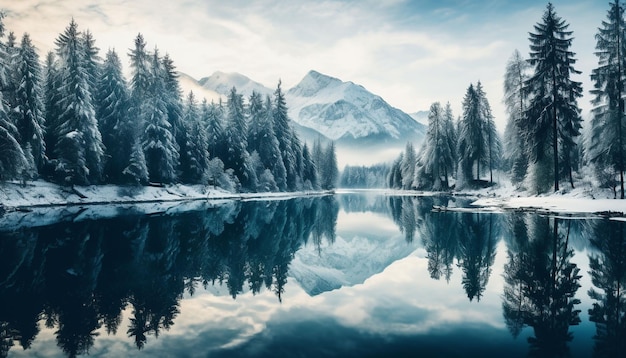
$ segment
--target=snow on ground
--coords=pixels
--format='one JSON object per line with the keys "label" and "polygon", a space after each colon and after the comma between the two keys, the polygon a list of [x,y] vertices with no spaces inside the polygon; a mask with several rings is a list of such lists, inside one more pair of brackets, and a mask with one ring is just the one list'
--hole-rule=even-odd
{"label": "snow on ground", "polygon": [[233,193],[212,186],[198,185],[185,185],[177,184],[160,187],[150,186],[130,186],[100,185],[65,187],[48,182],[39,180],[23,184],[19,182],[7,182],[0,184],[0,203],[6,208],[27,208],[47,206],[91,205],[100,204],[122,204],[198,200],[245,200],[268,199],[285,199],[302,196],[328,194],[327,192]]}
{"label": "snow on ground", "polygon": [[534,210],[546,212],[575,214],[576,213],[603,213],[626,214],[626,200],[614,199],[613,190],[595,187],[581,183],[573,189],[566,183],[562,183],[562,189],[556,192],[541,194],[535,194],[517,189],[509,182],[505,182],[491,188],[467,192],[479,198],[471,204],[475,206],[485,208]]}

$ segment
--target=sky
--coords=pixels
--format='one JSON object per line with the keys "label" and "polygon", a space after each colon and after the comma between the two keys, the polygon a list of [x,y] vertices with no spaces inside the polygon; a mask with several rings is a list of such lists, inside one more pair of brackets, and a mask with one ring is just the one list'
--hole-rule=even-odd
{"label": "sky", "polygon": [[[80,30],[90,29],[103,55],[111,47],[125,58],[137,34],[142,33],[150,48],[158,47],[161,53],[169,52],[178,70],[199,79],[218,71],[241,73],[273,89],[280,78],[285,89],[293,87],[312,69],[328,75],[359,84],[407,113],[428,109],[433,102],[450,102],[456,115],[460,115],[463,96],[470,83],[482,82],[500,131],[504,129],[506,115],[502,100],[502,82],[506,63],[516,48],[527,58],[529,50],[528,34],[540,20],[548,2],[535,0],[490,0],[482,1],[460,0],[284,0],[232,1],[196,0],[166,1],[144,0],[26,0],[14,1],[2,0],[0,7],[6,12],[5,27],[20,39],[23,33],[29,33],[43,59],[47,51],[54,49],[54,41],[74,17]],[[589,74],[597,64],[594,37],[609,8],[609,0],[554,0],[553,4],[558,15],[569,23],[574,37],[572,48],[578,60],[576,68],[584,73],[572,79],[583,82],[585,97],[578,101],[585,117],[591,107]]]}

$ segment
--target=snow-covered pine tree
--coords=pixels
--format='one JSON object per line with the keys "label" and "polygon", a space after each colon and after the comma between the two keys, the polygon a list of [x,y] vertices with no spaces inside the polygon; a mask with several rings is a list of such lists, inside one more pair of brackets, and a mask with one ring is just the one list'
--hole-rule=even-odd
{"label": "snow-covered pine tree", "polygon": [[[7,112],[6,103],[3,97],[3,92],[0,90],[0,180],[15,178],[21,175],[24,169],[28,167],[27,159],[17,139],[19,135],[17,128],[14,126]],[[7,86],[6,80],[10,77],[7,75],[8,69],[6,65],[8,56],[5,45],[0,42],[0,88]],[[4,34],[3,20],[4,14],[0,11],[0,39]]]}
{"label": "snow-covered pine tree", "polygon": [[279,80],[277,87],[274,93],[273,120],[274,129],[279,143],[279,147],[286,172],[287,188],[290,190],[295,190],[296,186],[297,170],[297,160],[296,155],[292,149],[292,131],[289,118],[287,113],[287,109],[285,97],[281,87],[281,81]]}
{"label": "snow-covered pine tree", "polygon": [[247,136],[248,152],[251,153],[258,149],[261,136],[263,118],[265,114],[263,106],[263,101],[261,95],[254,90],[248,100],[247,113],[248,111],[247,132]]}
{"label": "snow-covered pine tree", "polygon": [[[581,73],[573,67],[576,61],[573,53],[570,49],[573,38],[572,31],[568,31],[569,24],[557,15],[552,4],[548,4],[541,21],[534,26],[535,32],[530,32],[530,57],[528,61],[533,68],[533,73],[524,85],[524,93],[530,99],[525,114],[527,118],[525,131],[531,148],[531,159],[534,164],[547,160],[552,155],[553,164],[551,173],[554,178],[554,190],[559,191],[559,180],[562,174],[569,176],[570,183],[573,188],[572,163],[576,137],[580,134],[581,122],[580,111],[576,99],[582,96],[582,83],[571,80],[571,75]],[[535,183],[534,187],[541,190],[543,185],[536,179],[530,178]],[[536,168],[533,172],[537,178],[546,177],[546,173],[539,173]],[[547,168],[547,165],[537,165],[537,168]]]}
{"label": "snow-covered pine tree", "polygon": [[208,142],[206,128],[201,122],[200,114],[194,94],[190,92],[187,98],[183,111],[183,122],[187,128],[186,133],[187,142],[184,147],[187,152],[185,156],[181,156],[182,180],[187,183],[196,184],[206,183],[206,173],[209,165]]}
{"label": "snow-covered pine tree", "polygon": [[59,89],[61,97],[59,103],[60,114],[57,131],[58,136],[55,146],[55,156],[58,160],[56,169],[59,180],[71,184],[85,184],[97,182],[101,180],[103,164],[104,150],[92,100],[91,86],[85,60],[86,54],[84,43],[81,39],[76,22],[72,19],[69,25],[65,30],[56,40],[60,85]]}
{"label": "snow-covered pine tree", "polygon": [[[303,179],[302,181],[303,171],[302,144],[298,136],[293,127],[291,127],[291,143],[290,147],[295,159],[295,171],[296,175],[295,182],[295,190],[301,190],[303,185]],[[338,179],[338,173],[334,176],[336,176],[334,184],[335,186]],[[336,158],[335,160],[335,168],[336,166]]]}
{"label": "snow-covered pine tree", "polygon": [[187,135],[187,126],[183,122],[183,111],[182,90],[179,83],[179,76],[174,65],[173,61],[167,53],[166,53],[162,60],[162,73],[164,81],[164,88],[165,92],[163,97],[166,103],[168,120],[172,127],[172,133],[180,150],[181,156],[188,151],[183,147],[188,142]]}
{"label": "snow-covered pine tree", "polygon": [[306,143],[305,142],[302,149],[303,167],[303,177],[302,177],[304,189],[307,190],[314,190],[319,188],[318,184],[317,171],[316,165],[312,158],[311,154]]}
{"label": "snow-covered pine tree", "polygon": [[[60,85],[59,72],[56,67],[56,57],[51,50],[46,56],[44,70],[44,87],[43,94],[45,126],[44,135],[44,139],[47,158],[53,158],[55,151],[54,147],[57,141],[58,135],[58,126],[60,114],[60,109],[59,105],[61,92],[59,90]],[[43,169],[48,177],[53,175],[53,168],[49,166]]]}
{"label": "snow-covered pine tree", "polygon": [[402,189],[409,190],[413,189],[414,185],[415,170],[417,163],[417,156],[413,144],[410,142],[408,142],[405,148],[403,160],[401,164],[402,184]]}
{"label": "snow-covered pine tree", "polygon": [[463,103],[463,115],[459,127],[457,152],[459,156],[459,168],[457,175],[462,183],[466,183],[473,180],[473,172],[475,167],[476,172],[475,181],[480,180],[480,176],[483,168],[489,164],[488,159],[488,150],[486,141],[484,128],[485,124],[481,107],[481,100],[473,84],[469,85]]}
{"label": "snow-covered pine tree", "polygon": [[30,152],[27,156],[32,156],[34,167],[28,169],[32,176],[36,175],[43,165],[45,161],[44,124],[44,109],[42,87],[42,73],[38,55],[35,48],[32,43],[28,34],[24,34],[15,61],[16,67],[15,71],[17,87],[16,89],[15,106],[12,112],[14,115],[14,122],[19,132],[20,143],[25,153],[28,146]]}
{"label": "snow-covered pine tree", "polygon": [[443,155],[444,159],[445,177],[445,186],[449,188],[449,176],[453,176],[456,168],[456,163],[458,162],[457,143],[457,134],[456,125],[451,105],[447,101],[444,111],[444,117],[443,115],[445,136],[444,139],[444,150]]}
{"label": "snow-covered pine tree", "polygon": [[85,30],[82,34],[81,41],[83,45],[84,57],[84,65],[88,78],[88,83],[90,87],[90,93],[92,93],[92,101],[95,102],[95,98],[97,91],[97,83],[100,76],[100,65],[102,60],[99,56],[99,48],[95,44],[95,40],[92,33],[88,30]]}
{"label": "snow-covered pine tree", "polygon": [[150,64],[150,85],[146,102],[145,107],[141,107],[144,126],[144,130],[142,134],[141,142],[144,152],[150,180],[155,182],[168,183],[175,182],[178,176],[179,153],[179,149],[175,139],[172,133],[172,126],[168,119],[166,100],[164,98],[167,94],[164,82],[162,65],[158,50],[156,47],[152,54]]}
{"label": "snow-covered pine tree", "polygon": [[146,43],[141,33],[139,33],[134,41],[134,48],[130,49],[129,55],[132,74],[130,86],[131,86],[132,107],[134,111],[133,116],[138,117],[141,110],[141,106],[148,100],[151,84],[150,57],[146,49]]}
{"label": "snow-covered pine tree", "polygon": [[137,185],[147,184],[149,180],[149,174],[143,148],[139,136],[135,136],[132,143],[130,157],[128,160],[128,166],[123,169],[122,174],[125,180]]}
{"label": "snow-covered pine tree", "polygon": [[403,160],[403,152],[398,157],[393,163],[389,172],[388,176],[387,181],[389,188],[396,189],[402,189],[402,177],[401,164]]}
{"label": "snow-covered pine tree", "polygon": [[321,165],[319,166],[323,168],[323,175],[319,179],[321,184],[321,188],[327,190],[331,190],[335,188],[338,182],[339,174],[337,164],[335,145],[334,142],[331,141],[327,146],[323,152]]}
{"label": "snow-covered pine tree", "polygon": [[528,126],[524,125],[526,105],[526,98],[522,90],[528,77],[529,64],[516,49],[507,63],[504,81],[504,102],[508,116],[504,134],[504,139],[503,168],[510,170],[511,179],[513,183],[521,183],[526,175],[528,165],[529,153],[528,145],[524,135],[524,128]]}
{"label": "snow-covered pine tree", "polygon": [[279,190],[286,190],[286,172],[279,147],[279,143],[274,131],[271,100],[268,95],[264,106],[261,102],[261,109],[258,108],[257,98],[250,97],[250,115],[248,146],[250,152],[257,151],[260,160],[265,168],[269,169]]}
{"label": "snow-covered pine tree", "polygon": [[227,118],[225,131],[228,150],[224,158],[221,158],[226,168],[233,169],[243,188],[250,190],[255,190],[257,184],[257,180],[254,169],[251,166],[247,149],[247,128],[242,95],[238,94],[234,86],[228,95],[227,108]]}
{"label": "snow-covered pine tree", "polygon": [[414,180],[416,187],[437,190],[447,190],[449,187],[449,177],[452,173],[456,164],[455,157],[455,148],[456,144],[454,136],[454,126],[451,108],[448,103],[444,111],[439,102],[436,102],[431,105],[428,116],[429,121],[425,140],[421,150],[416,171]]}
{"label": "snow-covered pine tree", "polygon": [[312,149],[311,157],[316,166],[317,172],[316,171],[318,182],[321,188],[322,183],[322,179],[325,175],[324,171],[325,169],[323,166],[323,150],[321,142],[319,138],[314,141]]}
{"label": "snow-covered pine tree", "polygon": [[502,149],[501,142],[496,128],[492,111],[484,90],[480,81],[478,81],[476,87],[476,93],[479,99],[480,105],[481,116],[484,124],[483,127],[485,142],[487,146],[487,152],[490,175],[490,183],[493,183],[493,170],[499,167]]}
{"label": "snow-covered pine tree", "polygon": [[129,112],[130,99],[127,85],[123,76],[121,62],[115,50],[108,50],[97,82],[96,101],[96,114],[99,121],[102,137],[108,159],[105,165],[104,173],[107,180],[116,183],[124,181],[123,171],[129,164],[129,159],[135,140],[139,133],[134,123],[131,123]]}
{"label": "snow-covered pine tree", "polygon": [[208,141],[208,150],[211,159],[216,158],[224,158],[227,150],[226,141],[226,136],[224,126],[224,120],[225,122],[224,113],[225,111],[221,101],[217,104],[213,102],[209,105],[204,100],[203,102],[201,113],[202,118],[207,131]]}
{"label": "snow-covered pine tree", "polygon": [[624,8],[619,0],[615,0],[610,5],[606,20],[602,24],[596,35],[596,55],[598,59],[598,67],[592,71],[591,78],[594,83],[594,89],[589,92],[594,95],[591,125],[591,135],[587,142],[589,160],[594,164],[597,178],[603,185],[615,187],[616,182],[615,177],[619,177],[620,198],[624,200],[624,176],[626,156],[626,128],[624,128],[625,114],[624,102],[626,77],[626,24],[624,18]]}

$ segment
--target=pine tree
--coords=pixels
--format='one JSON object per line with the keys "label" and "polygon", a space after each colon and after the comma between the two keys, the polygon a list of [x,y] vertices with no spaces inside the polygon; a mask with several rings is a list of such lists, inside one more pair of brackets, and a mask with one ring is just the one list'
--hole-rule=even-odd
{"label": "pine tree", "polygon": [[201,114],[205,127],[206,125],[208,140],[208,150],[211,159],[216,158],[224,158],[227,148],[226,143],[225,132],[223,124],[224,120],[224,109],[221,102],[218,105],[213,102],[208,106],[204,100],[202,107]]}
{"label": "pine tree", "polygon": [[150,85],[145,107],[142,108],[144,119],[142,121],[145,125],[141,141],[145,157],[150,179],[152,181],[164,183],[171,183],[176,181],[179,158],[179,149],[172,133],[172,126],[168,119],[167,103],[163,97],[166,95],[165,86],[162,74],[161,60],[157,49],[155,48],[150,60]]}
{"label": "pine tree", "polygon": [[250,112],[251,114],[249,128],[248,146],[250,152],[255,151],[257,152],[262,163],[265,168],[269,169],[279,190],[286,190],[286,172],[279,147],[279,143],[274,131],[273,122],[271,98],[267,97],[265,105],[258,108],[258,100],[253,96],[250,100]]}
{"label": "pine tree", "polygon": [[17,86],[16,90],[15,107],[12,112],[15,118],[15,123],[19,132],[20,143],[24,152],[28,146],[30,151],[29,156],[32,156],[34,167],[28,170],[35,174],[41,169],[45,161],[44,124],[44,108],[41,85],[42,77],[41,69],[38,56],[28,34],[24,34],[17,55],[16,63],[17,67],[15,73]]}
{"label": "pine tree", "polygon": [[485,131],[485,125],[482,111],[481,110],[481,100],[473,84],[469,85],[463,103],[463,116],[460,122],[459,135],[457,150],[459,154],[459,172],[456,174],[463,179],[462,182],[466,182],[471,180],[473,176],[473,168],[476,167],[476,181],[480,180],[481,170],[481,165],[488,165],[488,150],[484,135]]}
{"label": "pine tree", "polygon": [[279,147],[286,172],[287,188],[290,190],[295,190],[296,185],[297,171],[296,155],[292,150],[292,131],[289,118],[287,113],[287,109],[285,97],[281,87],[281,82],[280,80],[274,93],[273,120],[274,129],[279,143]]}
{"label": "pine tree", "polygon": [[136,185],[140,185],[148,183],[149,179],[149,174],[143,148],[139,139],[139,136],[135,136],[131,148],[130,157],[128,161],[128,166],[122,171],[122,175],[129,181]]}
{"label": "pine tree", "polygon": [[331,190],[335,188],[337,184],[339,177],[337,163],[335,146],[334,142],[330,142],[326,148],[323,151],[321,159],[320,168],[322,168],[321,173],[322,173],[319,178],[322,189],[327,190]]}
{"label": "pine tree", "polygon": [[318,188],[317,168],[313,160],[308,148],[307,144],[305,143],[302,150],[303,166],[303,175],[302,179],[304,183],[304,190],[313,190]]}
{"label": "pine tree", "polygon": [[569,176],[570,183],[573,188],[572,163],[572,157],[575,145],[575,139],[580,133],[581,123],[580,110],[577,104],[576,99],[582,96],[582,90],[581,83],[572,80],[570,75],[581,73],[572,67],[575,63],[574,54],[570,49],[572,41],[572,31],[568,31],[569,24],[556,15],[553,5],[549,3],[540,23],[534,26],[535,32],[530,34],[530,55],[529,62],[534,68],[534,72],[525,84],[524,93],[529,99],[529,103],[525,113],[526,118],[526,126],[524,130],[531,146],[531,160],[536,163],[546,160],[551,153],[553,160],[552,174],[554,178],[554,190],[558,192],[560,175],[565,174]]}
{"label": "pine tree", "polygon": [[226,168],[233,169],[242,186],[247,189],[254,190],[257,184],[257,180],[254,169],[250,166],[249,155],[247,151],[247,127],[242,96],[236,92],[236,88],[232,87],[228,97],[227,110],[226,141],[228,146],[228,150],[224,158],[221,158]]}
{"label": "pine tree", "polygon": [[55,144],[55,153],[58,160],[57,171],[63,182],[85,184],[101,180],[104,150],[92,100],[91,88],[85,60],[85,48],[76,23],[73,19],[67,28],[56,40],[60,84],[59,90],[61,98],[58,104],[60,112],[58,125],[57,140]]}
{"label": "pine tree", "polygon": [[497,131],[489,102],[483,89],[480,81],[479,80],[476,86],[476,91],[480,104],[481,117],[484,124],[483,127],[485,141],[487,148],[488,163],[490,172],[490,183],[493,183],[493,169],[497,168],[499,164],[502,149],[500,140]]}
{"label": "pine tree", "polygon": [[402,184],[402,188],[406,190],[411,190],[414,186],[415,168],[417,164],[417,156],[414,148],[412,143],[408,142],[405,148],[403,160],[401,164]]}
{"label": "pine tree", "polygon": [[[22,174],[23,170],[28,169],[28,161],[17,139],[19,136],[18,130],[13,124],[7,112],[6,103],[3,95],[3,91],[0,91],[0,180],[8,179],[17,177]],[[0,42],[0,88],[5,88],[7,85],[6,81],[9,77],[7,73],[9,69],[6,66],[8,54],[4,45]],[[4,14],[0,11],[0,38],[2,38],[4,31],[3,20]]]}
{"label": "pine tree", "polygon": [[135,45],[128,55],[130,58],[130,64],[132,72],[131,84],[131,94],[135,111],[134,116],[138,116],[141,111],[141,107],[149,96],[151,84],[150,61],[150,57],[146,49],[146,43],[141,33],[139,33],[135,39],[134,44]]}
{"label": "pine tree", "polygon": [[122,181],[124,169],[129,165],[129,155],[132,151],[132,147],[139,132],[131,120],[129,113],[130,99],[126,83],[122,73],[122,64],[115,50],[108,50],[100,76],[97,82],[96,103],[97,103],[96,112],[108,158],[104,171],[107,180],[117,183]]}
{"label": "pine tree", "polygon": [[173,61],[167,53],[166,53],[162,60],[162,73],[164,84],[164,91],[163,98],[166,104],[168,120],[171,125],[172,133],[181,152],[181,156],[187,152],[185,146],[188,141],[186,124],[183,123],[183,114],[182,91],[178,80],[179,76],[174,65]]}
{"label": "pine tree", "polygon": [[181,154],[182,177],[183,181],[188,183],[197,184],[206,182],[206,172],[209,165],[208,140],[205,126],[201,122],[199,110],[193,92],[189,92],[183,114],[183,122],[187,128],[187,142],[184,147],[188,153],[183,157]]}
{"label": "pine tree", "polygon": [[524,84],[528,78],[529,63],[522,58],[519,52],[515,50],[506,67],[504,85],[504,101],[508,115],[505,131],[504,150],[504,166],[511,171],[511,178],[513,183],[521,183],[526,175],[528,164],[529,150],[524,133],[525,124],[526,98],[523,92]]}
{"label": "pine tree", "polygon": [[[56,67],[56,59],[53,52],[48,52],[45,63],[44,72],[44,112],[45,124],[44,139],[47,158],[54,158],[55,146],[58,136],[58,126],[60,114],[60,109],[59,105],[60,99],[60,93],[59,89],[60,85],[59,72]],[[46,175],[51,175],[51,172],[47,172]]]}
{"label": "pine tree", "polygon": [[594,95],[591,126],[592,134],[588,144],[590,160],[595,164],[596,175],[602,183],[611,182],[614,174],[619,174],[620,198],[624,200],[624,178],[626,146],[624,122],[625,118],[624,102],[626,73],[626,24],[624,18],[624,8],[619,0],[615,0],[610,6],[607,16],[607,20],[602,22],[602,26],[596,35],[596,55],[598,59],[598,67],[592,71],[591,78],[594,83],[594,88],[590,93]]}
{"label": "pine tree", "polygon": [[425,188],[437,190],[445,190],[449,188],[449,177],[453,172],[456,161],[456,142],[452,111],[448,102],[445,110],[441,108],[440,102],[436,102],[431,105],[428,116],[429,122],[425,140],[422,147],[418,161],[418,169],[415,174],[415,185],[419,188]]}

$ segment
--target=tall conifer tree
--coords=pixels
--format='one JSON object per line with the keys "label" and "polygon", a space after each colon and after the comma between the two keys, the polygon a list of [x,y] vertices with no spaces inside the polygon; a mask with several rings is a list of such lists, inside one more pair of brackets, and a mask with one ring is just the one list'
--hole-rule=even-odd
{"label": "tall conifer tree", "polygon": [[602,24],[596,35],[596,55],[598,59],[598,67],[592,71],[591,78],[594,83],[594,88],[590,93],[595,96],[592,102],[595,106],[592,111],[592,132],[588,143],[590,161],[595,164],[597,176],[601,183],[613,182],[612,178],[617,174],[619,176],[620,198],[624,200],[624,174],[626,157],[626,128],[624,128],[625,114],[624,102],[626,77],[626,24],[624,18],[624,8],[619,0],[615,0],[610,5],[606,20]]}
{"label": "tall conifer tree", "polygon": [[573,38],[568,24],[556,14],[553,5],[549,3],[540,23],[534,26],[535,32],[530,32],[530,55],[529,62],[534,70],[532,76],[525,82],[524,93],[529,97],[529,103],[525,113],[527,118],[525,131],[531,146],[531,159],[536,163],[545,161],[550,154],[553,162],[552,173],[554,180],[554,190],[559,191],[559,180],[562,175],[567,175],[573,188],[572,165],[572,156],[574,155],[575,139],[580,133],[581,123],[580,110],[577,104],[577,98],[582,96],[582,84],[571,79],[571,75],[581,73],[573,67],[576,62],[574,54],[570,49]]}

